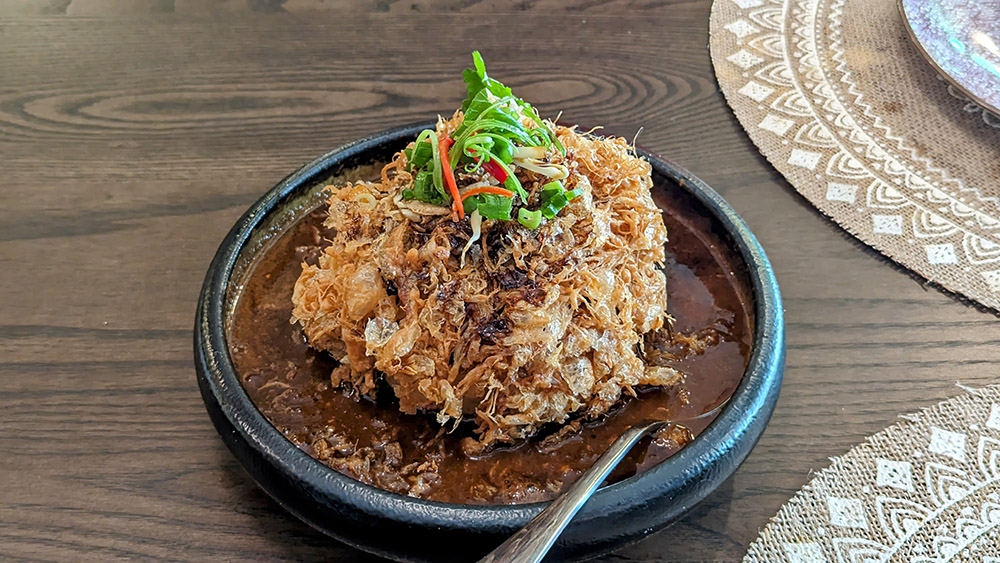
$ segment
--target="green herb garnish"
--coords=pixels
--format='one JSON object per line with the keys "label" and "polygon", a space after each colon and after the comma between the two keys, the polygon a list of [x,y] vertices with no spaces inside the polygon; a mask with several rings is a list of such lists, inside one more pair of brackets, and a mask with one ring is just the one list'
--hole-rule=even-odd
{"label": "green herb garnish", "polygon": [[[565,156],[565,148],[531,105],[513,95],[511,89],[488,75],[481,54],[477,51],[472,53],[474,68],[463,71],[463,79],[467,87],[467,97],[462,104],[463,120],[449,138],[439,138],[436,131],[429,129],[421,132],[414,143],[404,151],[408,170],[414,177],[413,187],[403,190],[403,198],[439,205],[450,201],[454,211],[461,216],[476,211],[484,219],[509,220],[515,204],[527,205],[528,194],[515,173],[518,167],[551,177],[565,177],[566,168],[548,163],[543,159],[551,147]],[[576,194],[563,189],[561,183],[556,182],[558,189],[551,188],[551,183],[542,188],[541,209],[532,211],[522,207],[518,211],[518,222],[528,228],[535,229],[541,224],[541,216],[551,220]],[[465,171],[468,175],[483,171],[501,184],[504,189],[468,190],[460,198],[453,170]],[[444,170],[442,162],[447,162],[450,170]]]}

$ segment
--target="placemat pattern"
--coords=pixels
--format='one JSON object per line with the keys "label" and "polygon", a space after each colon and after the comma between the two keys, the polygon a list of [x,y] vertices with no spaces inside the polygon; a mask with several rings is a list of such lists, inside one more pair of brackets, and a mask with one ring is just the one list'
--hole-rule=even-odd
{"label": "placemat pattern", "polygon": [[749,549],[743,563],[847,563],[907,561],[912,563],[951,562],[973,562],[1000,563],[1000,386],[990,386],[943,402],[894,425],[873,436],[830,464],[782,508]]}
{"label": "placemat pattern", "polygon": [[718,82],[736,116],[763,155],[818,209],[868,245],[938,285],[1000,311],[1000,129],[994,128],[995,119],[954,96],[910,42],[895,0],[716,0],[712,8],[710,46]]}

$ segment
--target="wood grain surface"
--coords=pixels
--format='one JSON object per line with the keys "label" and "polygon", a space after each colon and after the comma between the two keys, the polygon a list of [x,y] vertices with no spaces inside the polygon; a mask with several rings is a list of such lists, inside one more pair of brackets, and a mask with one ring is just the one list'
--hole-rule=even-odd
{"label": "wood grain surface", "polygon": [[959,393],[956,383],[979,387],[996,382],[1000,357],[998,318],[929,287],[862,245],[810,208],[758,154],[730,113],[714,81],[707,45],[710,1],[590,1],[259,0],[0,0],[0,560],[170,559],[375,561],[300,524],[257,489],[219,440],[205,412],[195,383],[191,339],[197,294],[208,264],[232,222],[265,190],[310,158],[360,136],[451,111],[464,96],[460,76],[472,49],[482,50],[492,72],[550,116],[561,111],[565,122],[604,124],[609,132],[632,137],[641,125],[640,144],[686,167],[720,191],[754,229],[773,262],[784,295],[788,327],[787,375],[778,408],[764,437],[737,474],[677,524],[603,560],[608,561],[737,561],[771,515],[834,456],[914,410]]}

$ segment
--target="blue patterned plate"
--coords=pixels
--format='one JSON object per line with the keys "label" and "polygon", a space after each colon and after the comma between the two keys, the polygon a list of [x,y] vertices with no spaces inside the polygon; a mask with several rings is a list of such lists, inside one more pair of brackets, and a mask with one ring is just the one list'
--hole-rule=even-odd
{"label": "blue patterned plate", "polygon": [[921,52],[943,77],[974,101],[994,113],[1000,114],[1000,0],[899,0],[899,5],[911,37]]}

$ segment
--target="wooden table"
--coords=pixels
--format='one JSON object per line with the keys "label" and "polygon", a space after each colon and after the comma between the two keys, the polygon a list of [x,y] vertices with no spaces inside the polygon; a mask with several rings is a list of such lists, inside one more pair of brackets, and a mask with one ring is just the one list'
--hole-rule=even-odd
{"label": "wooden table", "polygon": [[960,392],[955,383],[978,386],[994,383],[1000,356],[998,319],[910,276],[818,214],[763,160],[737,124],[715,84],[707,47],[710,1],[487,1],[209,0],[0,0],[0,559],[57,560],[131,558],[373,561],[301,524],[259,491],[226,450],[205,413],[195,382],[191,341],[197,291],[217,246],[236,218],[264,191],[308,159],[361,135],[451,112],[465,94],[459,76],[474,48],[483,51],[492,72],[550,116],[562,110],[564,121],[606,125],[609,132],[632,137],[641,125],[640,143],[686,167],[721,192],[753,228],[774,264],[783,291],[788,324],[788,371],[779,406],[762,441],[734,477],[674,526],[606,559],[610,561],[729,561],[738,560],[772,514],[833,457],[908,413]]}

